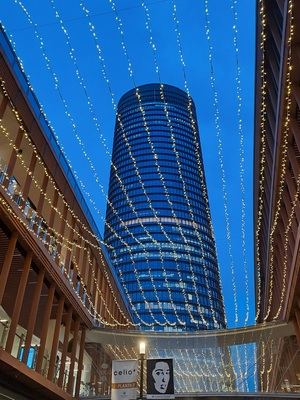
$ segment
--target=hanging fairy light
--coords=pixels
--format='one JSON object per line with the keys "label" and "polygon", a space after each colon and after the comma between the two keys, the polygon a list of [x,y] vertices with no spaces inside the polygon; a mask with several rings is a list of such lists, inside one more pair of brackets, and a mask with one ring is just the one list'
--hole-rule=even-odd
{"label": "hanging fairy light", "polygon": [[[80,219],[74,213],[74,212],[65,201],[63,194],[60,193],[60,197],[62,198],[64,203],[68,208],[68,210],[71,214],[86,232],[98,242],[110,247],[100,239],[98,237],[95,233],[89,230]],[[36,156],[38,163],[44,168],[43,163],[34,145],[32,147]],[[59,191],[51,175],[45,169],[45,173],[48,177],[56,190]],[[10,99],[11,105],[16,116],[17,120],[19,120],[18,113],[14,108],[13,104]],[[77,179],[77,174],[72,167],[69,160],[67,160],[71,169],[74,173]],[[23,72],[25,73],[24,69],[22,65],[22,61],[19,57],[18,59]],[[2,84],[2,88],[8,97],[9,97],[4,86]],[[32,87],[29,82],[29,89],[34,93],[34,91]],[[28,135],[26,131],[24,131],[25,137],[30,140]],[[46,119],[46,115],[42,108],[40,110]],[[71,230],[75,229],[69,225],[68,226]],[[61,148],[65,157],[66,155],[64,152],[62,146]],[[52,126],[49,125],[51,129],[55,132]],[[46,195],[42,190],[42,193],[45,197]],[[62,216],[62,215],[58,210],[57,212]],[[48,200],[50,204],[50,200],[48,199]],[[20,127],[23,129],[23,126]],[[83,238],[83,240],[87,240]],[[90,243],[92,246],[94,245]],[[57,140],[57,135],[56,138]]]}
{"label": "hanging fairy light", "polygon": [[277,311],[273,317],[275,320],[279,318],[284,304],[284,300],[286,296],[287,283],[288,269],[288,261],[289,239],[289,233],[293,223],[295,219],[296,208],[299,207],[300,189],[300,174],[299,174],[296,181],[296,191],[292,203],[291,211],[289,216],[284,234],[284,238],[283,242],[284,248],[283,264],[282,273],[282,285],[280,297],[280,300]]}
{"label": "hanging fairy light", "polygon": [[267,88],[266,87],[265,54],[266,28],[266,18],[264,0],[260,0],[259,3],[260,27],[260,44],[261,58],[260,69],[261,91],[260,127],[260,154],[259,177],[258,209],[257,214],[257,220],[255,234],[256,261],[257,293],[257,302],[256,306],[257,310],[256,315],[256,322],[259,318],[261,313],[262,289],[261,274],[260,232],[261,231],[263,215],[264,197],[265,168],[266,164],[266,92]]}
{"label": "hanging fairy light", "polygon": [[[75,287],[72,285],[73,291],[74,289],[74,294],[78,297],[79,301],[83,304],[86,310],[91,316],[94,319],[98,320],[101,324],[112,327],[119,326],[128,327],[126,326],[134,325],[130,321],[126,323],[122,323],[115,318],[109,309],[101,292],[100,291],[100,296],[106,310],[110,316],[116,323],[110,323],[104,319],[101,315],[97,313],[94,306],[88,293],[86,293],[86,297],[90,304],[93,311],[87,308],[81,297]],[[23,218],[19,217],[3,198],[0,198],[0,203],[4,206],[8,213],[12,215],[14,219],[19,221],[29,232],[37,237],[45,246],[47,243],[45,238],[41,240],[38,234],[34,230],[33,228],[28,225]],[[80,274],[80,270],[74,258],[72,260],[78,277],[83,288],[84,282]],[[71,251],[73,247],[67,247],[64,243],[57,240],[57,243]],[[21,205],[14,205],[21,211],[22,211]],[[5,187],[1,183],[1,186]]]}
{"label": "hanging fairy light", "polygon": [[[176,315],[178,319],[176,308],[171,297],[171,292],[170,287],[168,290],[170,298],[170,300]],[[74,51],[72,48],[72,59],[75,60]],[[83,145],[83,144],[82,140],[79,137],[78,139],[81,146]],[[73,128],[76,127],[75,123],[76,122],[72,121],[72,126]],[[67,115],[70,119],[71,118],[71,114],[68,112],[67,111]],[[76,72],[77,70],[77,76],[81,76],[79,74],[79,70],[77,67]],[[103,186],[100,185],[103,195],[104,193]],[[67,32],[63,25],[62,27],[65,34]],[[184,325],[184,322],[179,320],[178,318],[179,323],[183,325]],[[87,157],[88,157],[86,151],[84,151],[84,155]],[[92,164],[91,166],[92,170],[96,171]],[[96,180],[99,185],[99,180],[96,176]],[[58,15],[56,11],[56,15],[59,19],[59,13]],[[133,236],[131,232],[127,232]],[[58,84],[58,79],[56,80],[57,84]],[[128,229],[125,225],[125,229],[127,229],[128,231]],[[174,325],[174,323],[170,323],[170,324]],[[49,62],[49,57],[47,59]],[[65,104],[66,107],[66,102],[64,102]],[[90,100],[89,103],[91,103]],[[76,131],[75,134],[76,136]],[[138,280],[138,275],[137,278]]]}
{"label": "hanging fairy light", "polygon": [[219,95],[216,87],[216,80],[214,71],[213,56],[213,49],[211,37],[209,6],[208,0],[205,0],[204,4],[205,14],[205,33],[208,44],[208,55],[210,67],[210,83],[213,95],[214,119],[216,135],[217,135],[218,149],[218,155],[221,173],[222,189],[224,209],[225,224],[227,244],[227,248],[230,262],[231,278],[233,290],[234,307],[235,323],[237,324],[239,318],[237,296],[236,280],[235,265],[233,257],[232,247],[231,232],[230,219],[228,209],[227,181],[225,172],[224,161],[222,137],[222,132],[220,122]]}
{"label": "hanging fairy light", "polygon": [[[34,145],[33,145],[29,136],[25,129],[22,121],[14,107],[12,102],[5,88],[4,82],[1,77],[1,87],[4,94],[8,98],[11,105],[11,109],[13,112],[25,137],[36,156],[39,163],[44,168],[44,172],[53,183],[55,189],[63,200],[65,204],[71,212],[71,214],[79,220],[72,210],[66,202],[63,196],[55,185],[53,179],[47,170]],[[23,159],[22,152],[21,154],[11,138],[8,143],[15,151],[17,156],[23,167],[27,173],[31,175],[32,181],[39,190],[49,204],[53,208],[60,218],[62,218],[62,213],[58,211],[58,209],[53,206],[51,198],[48,197],[46,193],[39,184],[32,173],[29,168],[25,163]],[[89,244],[89,246],[94,247],[99,250],[100,257],[103,261],[103,264],[105,264],[103,257],[101,248],[85,238],[81,236],[81,238],[84,242]],[[105,274],[108,284],[113,295],[115,301],[119,308],[119,310],[124,317],[124,312],[119,306],[114,294],[114,291],[111,285],[106,269],[104,269]],[[1,124],[1,129],[4,134],[9,138],[9,134],[5,127]],[[69,228],[73,230],[76,235],[79,233],[65,220],[65,221]],[[61,236],[59,232],[55,231],[53,228],[49,228],[54,232],[57,237]],[[77,247],[81,247],[78,244]],[[85,249],[85,246],[82,248]]]}
{"label": "hanging fairy light", "polygon": [[[147,134],[147,139],[151,149],[158,174],[163,186],[165,195],[167,196],[169,205],[172,206],[172,203],[168,194],[168,190],[165,183],[164,178],[161,172],[160,167],[154,145],[151,140],[151,136],[149,128],[147,123],[145,110],[144,110],[142,102],[141,95],[138,88],[136,86],[136,96],[138,101],[139,107],[142,117],[145,130]],[[126,58],[128,62],[128,68],[131,78],[133,75],[133,71],[131,62],[128,53],[127,48],[124,37],[124,30],[121,18],[118,14],[114,1],[110,0],[109,1],[115,14],[118,27],[118,31],[120,32],[121,38],[121,44]],[[172,244],[174,255],[175,257],[175,247],[173,242],[167,236],[167,240]],[[180,281],[182,281],[180,269],[179,269],[177,264],[176,267],[179,277]],[[187,299],[184,288],[183,286],[182,291],[185,299],[185,303],[188,305]],[[189,308],[187,308],[189,312],[192,321],[195,319],[189,310]],[[133,82],[135,84],[134,79]]]}
{"label": "hanging fairy light", "polygon": [[[137,168],[137,165],[135,159],[133,159],[134,166],[140,183],[147,200],[149,206],[162,232],[168,241],[171,245],[173,250],[174,258],[176,265],[176,269],[179,276],[180,282],[184,282],[181,277],[181,272],[177,261],[178,257],[176,253],[176,244],[172,241],[170,237],[165,230],[163,224],[161,223],[156,211],[155,210],[149,197],[146,192],[144,183],[142,182],[141,175]],[[139,108],[142,114],[144,127],[147,133],[147,140],[150,145],[157,168],[159,168],[158,157],[156,153],[152,142],[150,137],[150,133],[145,117],[145,112],[142,103],[140,94],[137,87],[136,89],[136,95],[138,99],[139,103]],[[133,76],[133,72],[131,64],[126,47],[123,37],[124,33],[123,31],[122,22],[119,16],[117,14],[116,19],[118,22],[118,29],[122,36],[122,47],[128,60],[128,69],[130,72],[130,76]],[[177,317],[178,318],[176,307],[171,297],[171,292],[167,286],[168,291],[170,294],[170,298],[172,306]],[[186,307],[188,305],[187,297],[186,295],[184,286],[181,287],[185,300]],[[127,139],[126,144],[130,152],[130,158],[132,155],[131,147]],[[118,114],[118,122],[122,124],[121,114]],[[194,319],[188,308],[192,323]],[[115,4],[112,1],[113,5],[112,6],[114,11],[116,12]],[[161,180],[164,179],[160,171],[159,176]],[[167,191],[166,185],[164,183],[164,191]],[[164,269],[163,263],[162,259],[162,265]]]}
{"label": "hanging fairy light", "polygon": [[[44,43],[42,38],[36,29],[36,24],[34,24],[35,28],[35,33],[43,49],[43,55],[49,70],[55,78],[55,84],[58,91],[59,89],[59,82],[57,74],[53,73],[53,69],[50,63],[50,58],[46,54],[44,48]],[[65,113],[67,117],[71,120],[72,129],[81,147],[83,147],[83,142],[79,135],[77,131],[75,122],[70,112],[69,112],[67,104],[64,98],[62,96],[60,91],[59,93],[65,109]],[[31,24],[33,24],[32,19],[27,9],[23,6],[21,2],[17,0],[13,0],[22,6],[22,8]],[[95,177],[96,170],[91,161],[85,149],[83,149],[83,153],[88,160]],[[96,176],[96,181],[98,185],[101,189],[102,193],[106,196],[103,186],[100,184],[98,176]],[[83,81],[78,68],[77,67],[76,72],[77,77],[81,79],[81,85],[83,85]],[[121,223],[132,237],[136,240],[125,224],[121,220]],[[172,298],[170,298],[172,304],[177,316],[178,317]],[[178,318],[178,321],[182,325],[186,324]],[[176,324],[169,322],[165,325],[169,325],[173,326]],[[134,269],[136,276],[137,280],[139,280],[136,269]],[[74,61],[74,51],[72,48],[72,58]],[[67,33],[66,29],[62,26],[64,33]],[[171,297],[171,291],[169,287],[168,293]],[[56,17],[60,18],[58,13],[56,11]],[[91,105],[91,101],[89,99],[88,103]],[[124,286],[124,279],[121,278]],[[124,288],[127,293],[129,291]],[[107,197],[105,198],[109,201]],[[103,218],[103,219],[105,223],[105,219]],[[153,279],[151,278],[151,279],[153,283]],[[125,242],[122,243],[125,244]]]}
{"label": "hanging fairy light", "polygon": [[260,344],[262,348],[261,353],[262,361],[262,367],[259,372],[260,378],[260,391],[263,392],[264,390],[264,382],[263,378],[266,368],[266,348],[265,343],[264,341],[260,343]]}
{"label": "hanging fairy light", "polygon": [[[152,30],[150,13],[148,8],[144,1],[140,1],[145,13],[145,26],[148,33],[148,38],[150,49],[152,50],[155,69],[158,76],[158,80],[160,84],[160,96],[162,100],[165,116],[167,120],[167,125],[170,131],[170,135],[172,143],[172,148],[175,155],[180,180],[182,183],[183,194],[187,204],[189,213],[193,222],[195,222],[194,214],[192,210],[190,201],[186,187],[186,183],[183,177],[182,168],[179,156],[179,152],[177,150],[176,139],[174,134],[174,130],[164,93],[164,86],[161,81],[159,64],[158,62],[157,47],[155,43]],[[201,304],[199,297],[194,269],[192,263],[190,251],[188,250],[189,265],[191,273],[194,291],[196,297],[196,301],[198,305],[198,310],[201,320],[206,323],[202,310]],[[211,302],[211,290],[208,283],[207,274],[205,274],[205,283],[207,291],[209,295],[212,314],[214,322],[216,323],[214,308]],[[201,252],[201,260],[204,270],[206,269],[206,264],[204,261],[204,248],[201,234],[197,236],[200,244]],[[176,222],[177,222],[176,214],[168,193],[165,193],[171,209],[172,214]],[[185,244],[189,244],[179,223],[175,223]]]}
{"label": "hanging fairy light", "polygon": [[[197,162],[198,169],[201,182],[201,187],[204,197],[205,203],[206,213],[209,223],[211,233],[215,244],[215,240],[213,227],[210,212],[208,200],[207,189],[205,184],[205,180],[202,162],[200,147],[198,139],[198,135],[196,127],[197,123],[193,115],[192,108],[192,101],[190,95],[189,85],[188,84],[186,70],[186,66],[183,54],[183,50],[181,42],[181,35],[179,27],[179,21],[177,15],[177,10],[175,2],[172,0],[172,13],[177,44],[179,57],[182,67],[184,82],[185,91],[186,91],[189,97],[188,107],[189,115],[194,136],[194,143],[195,151]],[[221,286],[221,282],[219,273],[219,269],[217,269],[218,278]],[[221,295],[223,303],[224,304],[223,294],[221,289]],[[216,255],[217,251],[215,247]],[[225,317],[226,320],[226,314]]]}
{"label": "hanging fairy light", "polygon": [[[215,119],[215,124],[218,137],[218,150],[219,158],[222,174],[222,182],[226,228],[226,234],[229,254],[231,261],[231,269],[235,314],[235,322],[238,323],[238,311],[237,294],[235,273],[233,260],[231,238],[227,201],[227,196],[226,183],[223,159],[222,143],[220,135],[220,127],[218,101],[218,94],[216,90],[212,59],[212,48],[210,36],[210,25],[208,3],[209,2],[205,1],[205,13],[206,21],[205,30],[207,39],[209,43],[209,59],[211,67],[211,80],[210,80],[214,95]],[[208,203],[208,198],[204,181],[204,176],[199,146],[197,142],[197,132],[195,128],[196,122],[193,118],[191,99],[188,107],[190,112],[191,126],[193,127],[195,140],[195,146],[200,177],[202,181],[202,187],[205,194],[206,208],[207,215],[210,222],[211,230],[213,234],[213,230]],[[179,56],[184,74],[184,84],[186,92],[189,94],[189,88],[187,79],[186,68],[181,41],[181,33],[179,27],[179,20],[177,14],[177,9],[174,0],[172,1],[173,17]],[[242,372],[239,353],[237,349],[238,366],[241,374]]]}
{"label": "hanging fairy light", "polygon": [[[34,176],[24,162],[23,158],[22,153],[20,153],[18,148],[14,145],[12,140],[11,139],[9,144],[14,148],[14,149],[20,161],[26,172],[31,174],[32,181],[36,186],[44,195],[45,199],[51,204],[51,199],[47,197],[46,192],[42,192],[42,188],[38,183]],[[50,228],[54,233],[57,237],[61,236],[59,232],[53,229],[55,228]],[[8,135],[6,129],[0,123],[0,127],[2,131]],[[97,249],[100,250],[99,253],[102,254],[102,249],[96,246]],[[131,306],[133,310],[135,310],[135,306],[134,306],[131,301]],[[124,241],[122,243],[130,248],[127,243]],[[153,326],[151,325],[147,324],[144,320],[143,323],[148,326]],[[160,324],[160,322],[156,320],[155,319],[155,323]],[[129,250],[129,251],[131,255],[132,256],[131,250]],[[118,234],[114,231],[113,231],[116,235]],[[84,251],[85,250],[85,246],[83,246]],[[133,263],[135,263],[133,259],[132,257],[132,259]],[[150,313],[152,316],[152,313],[150,309]],[[79,275],[80,275],[80,271],[78,270]],[[62,241],[58,243],[62,244]],[[137,275],[137,270],[135,270],[135,271]],[[75,230],[76,234],[78,233]],[[113,292],[112,288],[110,287],[112,291]],[[118,238],[122,240],[120,237]],[[130,301],[130,297],[129,295],[129,299]],[[84,238],[81,239],[85,240]],[[89,243],[91,246],[92,244]],[[121,278],[122,280],[122,275]],[[141,286],[140,289],[141,291]]]}
{"label": "hanging fairy light", "polygon": [[289,0],[288,5],[289,29],[287,42],[288,50],[286,74],[286,80],[285,103],[286,107],[285,112],[285,118],[283,128],[283,134],[281,147],[281,151],[279,185],[275,207],[275,211],[270,233],[269,238],[269,291],[268,289],[269,294],[266,294],[267,309],[264,318],[264,322],[269,318],[271,311],[273,298],[274,284],[274,237],[278,223],[280,214],[284,189],[287,164],[288,144],[289,128],[290,124],[292,100],[291,96],[292,92],[292,80],[291,76],[292,66],[292,41],[294,33],[293,12],[293,1]]}
{"label": "hanging fairy light", "polygon": [[184,356],[182,354],[182,350],[180,349],[175,349],[177,350],[172,350],[172,358],[176,360],[177,354],[175,353],[179,353],[179,359],[181,361],[177,363],[177,368],[180,375],[184,376],[186,381],[189,385],[187,388],[187,392],[192,392],[193,388],[193,385],[191,377],[192,377],[191,369],[187,367]]}
{"label": "hanging fairy light", "polygon": [[270,355],[269,366],[266,371],[267,378],[266,379],[266,390],[264,391],[269,392],[270,390],[269,391],[270,386],[270,375],[272,371],[273,367],[274,355],[273,348],[274,342],[276,343],[274,339],[271,339],[271,350]]}
{"label": "hanging fairy light", "polygon": [[233,23],[232,27],[233,35],[233,44],[235,53],[236,65],[236,75],[235,79],[236,83],[237,116],[238,124],[238,131],[240,142],[239,153],[240,166],[239,164],[240,178],[241,202],[241,236],[242,252],[245,282],[245,292],[246,312],[244,325],[248,324],[250,308],[249,303],[249,285],[248,270],[246,254],[246,209],[245,186],[245,160],[244,137],[243,127],[242,110],[243,100],[241,82],[241,69],[239,59],[238,33],[238,25],[237,0],[231,0],[231,6],[233,18]]}
{"label": "hanging fairy light", "polygon": [[130,70],[129,68],[129,73],[132,73],[133,75],[132,66]]}

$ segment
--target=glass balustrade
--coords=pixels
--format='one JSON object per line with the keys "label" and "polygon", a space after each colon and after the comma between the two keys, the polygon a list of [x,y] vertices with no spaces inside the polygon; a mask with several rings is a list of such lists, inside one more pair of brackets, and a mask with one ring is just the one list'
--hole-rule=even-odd
{"label": "glass balustrade", "polygon": [[300,398],[300,350],[292,324],[280,323],[269,323],[250,327],[235,329],[178,333],[125,331],[118,331],[98,329],[87,332],[86,345],[86,352],[93,355],[91,364],[85,367],[82,375],[81,388],[81,398],[94,399],[110,395],[112,359],[139,359],[139,341],[146,341],[146,358],[153,359],[173,358],[175,391],[175,396],[195,398],[207,395],[205,398],[219,399],[219,395],[232,399],[238,398],[247,399]]}
{"label": "glass balustrade", "polygon": [[[18,325],[17,330],[18,332],[14,335],[14,339],[12,348],[11,353],[12,356],[22,362],[23,362],[23,358],[25,346],[26,330]],[[26,364],[28,368],[35,370],[36,366],[37,357],[39,349],[39,344],[32,344],[29,348]],[[0,347],[5,349],[6,341],[9,330],[10,324],[10,320],[8,316],[8,319],[4,319],[0,320]],[[49,366],[49,360],[50,362],[49,354],[45,354],[43,357],[41,369],[40,374],[47,378]],[[56,384],[59,376],[61,361],[61,354],[59,351],[55,362],[55,366],[54,375],[52,381]],[[63,380],[63,389],[66,390],[68,381],[70,360],[69,356],[67,356],[66,363]],[[39,338],[35,337],[34,341],[39,343]],[[78,363],[75,363],[76,368]],[[20,333],[21,330],[24,333]]]}

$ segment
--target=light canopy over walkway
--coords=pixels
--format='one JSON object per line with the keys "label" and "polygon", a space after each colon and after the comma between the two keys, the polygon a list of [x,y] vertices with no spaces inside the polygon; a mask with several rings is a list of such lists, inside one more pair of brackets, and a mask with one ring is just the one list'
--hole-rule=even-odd
{"label": "light canopy over walkway", "polygon": [[[214,399],[230,397],[234,393],[237,398],[278,398],[299,397],[300,387],[300,366],[299,349],[292,324],[280,323],[268,323],[249,327],[212,331],[202,331],[185,333],[144,331],[112,331],[105,329],[96,329],[87,333],[87,346],[91,351],[99,351],[99,363],[93,367],[100,378],[98,385],[107,385],[107,394],[110,390],[110,372],[112,359],[139,359],[139,342],[146,341],[146,358],[172,358],[174,365],[174,380],[176,397],[209,398]],[[103,351],[111,357],[110,361],[101,362],[101,355]],[[87,388],[87,396],[91,394],[91,388]]]}

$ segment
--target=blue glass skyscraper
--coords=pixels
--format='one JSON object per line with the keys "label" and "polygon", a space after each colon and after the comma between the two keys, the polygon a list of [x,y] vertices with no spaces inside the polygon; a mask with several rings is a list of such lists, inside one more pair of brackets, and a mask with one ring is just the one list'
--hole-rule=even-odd
{"label": "blue glass skyscraper", "polygon": [[148,84],[129,91],[119,101],[116,120],[104,239],[108,246],[112,260],[131,303],[135,322],[140,323],[144,329],[171,330],[213,329],[225,327],[224,308],[221,292],[220,281],[214,241],[209,220],[209,210],[195,107],[190,97],[183,91],[170,85]]}

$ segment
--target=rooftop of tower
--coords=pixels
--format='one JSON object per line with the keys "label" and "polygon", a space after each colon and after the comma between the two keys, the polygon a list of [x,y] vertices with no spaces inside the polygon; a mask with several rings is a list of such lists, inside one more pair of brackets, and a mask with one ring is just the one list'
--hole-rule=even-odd
{"label": "rooftop of tower", "polygon": [[[135,88],[131,89],[124,94],[120,99],[118,103],[118,109],[127,104],[126,104],[129,99],[131,103],[135,98],[138,101],[137,97],[135,96],[137,89],[141,95],[142,104],[149,101],[154,102],[178,103],[178,99],[185,100],[183,105],[187,105],[188,98],[188,94],[183,90],[175,86],[167,84],[161,83],[150,83],[148,84],[140,85]],[[190,97],[194,109],[195,109],[195,105],[192,97]],[[161,86],[163,89],[163,98],[161,95]]]}

